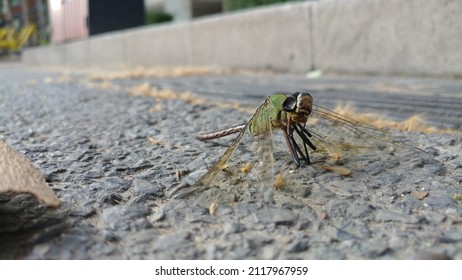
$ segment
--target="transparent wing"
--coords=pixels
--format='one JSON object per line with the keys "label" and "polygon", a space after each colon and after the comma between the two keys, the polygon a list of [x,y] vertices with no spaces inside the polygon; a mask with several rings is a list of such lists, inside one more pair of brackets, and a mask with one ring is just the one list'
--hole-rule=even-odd
{"label": "transparent wing", "polygon": [[[272,165],[274,161],[272,152],[271,125],[271,120],[268,111],[268,103],[264,102],[257,110],[250,120],[244,127],[219,159],[205,174],[200,177],[194,185],[183,189],[176,193],[169,194],[173,197],[187,198],[195,194],[203,192],[213,187],[220,172],[230,175],[241,171],[236,171],[228,167],[230,160],[236,157],[231,164],[235,167],[239,165],[243,166],[247,164],[250,166],[249,171],[243,171],[240,173],[248,173],[251,169],[255,179],[261,182],[271,181]],[[257,136],[251,135],[249,127],[252,125],[257,125],[258,129],[261,133]],[[242,150],[239,154],[233,157],[237,150]],[[248,154],[252,153],[257,155],[253,157]],[[244,146],[242,142],[246,142]]]}
{"label": "transparent wing", "polygon": [[259,199],[263,202],[272,202],[272,196],[274,172],[274,162],[272,128],[271,118],[268,110],[270,105],[268,102],[266,106],[261,107],[255,120],[257,125],[261,127],[262,134],[255,137],[254,145],[258,145],[254,149],[257,161],[255,164],[254,170],[257,178],[257,199]]}
{"label": "transparent wing", "polygon": [[389,131],[376,128],[352,119],[343,115],[318,105],[314,105],[311,117],[313,120],[307,123],[307,128],[313,135],[313,141],[318,148],[318,152],[324,152],[333,158],[337,157],[337,161],[342,157],[342,153],[354,150],[356,151],[361,149],[368,150],[372,149],[377,151],[382,150],[388,147],[390,151],[395,150],[406,150],[410,152],[417,152],[422,154],[426,154],[425,152],[412,145],[395,138]]}

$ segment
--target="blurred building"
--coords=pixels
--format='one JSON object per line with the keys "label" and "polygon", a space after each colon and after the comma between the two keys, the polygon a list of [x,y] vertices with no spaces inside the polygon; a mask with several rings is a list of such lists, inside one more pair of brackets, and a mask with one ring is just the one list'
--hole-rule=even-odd
{"label": "blurred building", "polygon": [[60,43],[86,37],[92,35],[144,25],[145,21],[145,17],[144,0],[133,0],[129,1],[123,0],[48,0],[49,5],[51,42],[56,43]]}
{"label": "blurred building", "polygon": [[51,43],[59,43],[77,39],[87,37],[89,34],[87,23],[88,11],[88,0],[48,0],[48,9],[50,20],[50,27]]}
{"label": "blurred building", "polygon": [[232,0],[109,0],[0,0],[0,27],[7,25],[12,26],[18,30],[23,26],[32,23],[38,30],[39,39],[42,44],[47,42],[60,43],[81,39],[96,34],[149,24],[171,21],[179,22],[192,20],[199,17],[247,7],[248,6],[263,5],[271,3],[298,0],[266,0],[256,1]]}
{"label": "blurred building", "polygon": [[[50,17],[50,24],[51,42],[56,43],[61,43],[87,37],[91,35],[143,25],[146,23],[152,23],[170,20],[179,21],[183,21],[202,16],[222,12],[222,0],[133,0],[129,1],[123,0],[48,0],[48,9]],[[154,13],[155,18],[154,21],[148,19],[149,13]]]}

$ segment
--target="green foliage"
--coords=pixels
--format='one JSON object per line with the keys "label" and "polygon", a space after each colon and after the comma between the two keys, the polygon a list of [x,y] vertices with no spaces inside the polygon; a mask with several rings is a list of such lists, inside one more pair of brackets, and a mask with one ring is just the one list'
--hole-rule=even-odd
{"label": "green foliage", "polygon": [[145,20],[145,24],[154,24],[158,23],[171,21],[173,18],[170,14],[162,12],[152,11],[154,12],[150,12],[146,13]]}
{"label": "green foliage", "polygon": [[230,11],[249,8],[259,6],[278,3],[294,1],[295,0],[224,0],[223,2],[225,11]]}

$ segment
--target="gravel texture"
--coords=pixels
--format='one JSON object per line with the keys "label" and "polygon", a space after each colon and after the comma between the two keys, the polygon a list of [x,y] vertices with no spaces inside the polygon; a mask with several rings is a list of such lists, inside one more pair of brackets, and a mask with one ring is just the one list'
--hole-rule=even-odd
{"label": "gravel texture", "polygon": [[[454,80],[371,78],[324,78],[310,80],[303,77],[273,74],[233,74],[168,77],[129,77],[96,83],[88,81],[88,74],[22,68],[14,65],[0,66],[0,136],[38,168],[62,202],[59,209],[45,209],[30,195],[0,194],[0,257],[6,259],[367,259],[462,259],[462,136],[457,130],[461,128],[462,81]],[[194,139],[195,134],[245,122],[251,116],[241,110],[217,106],[213,101],[196,103],[180,98],[171,99],[129,94],[131,88],[147,83],[152,87],[193,92],[216,100],[241,101],[256,108],[267,96],[279,91],[309,90],[319,104],[332,108],[336,101],[354,100],[360,109],[388,113],[399,120],[419,112],[428,112],[431,124],[457,129],[443,133],[397,132],[393,134],[424,150],[378,148],[359,153],[345,154],[341,164],[353,172],[349,177],[322,168],[324,157],[314,154],[315,163],[288,171],[281,189],[274,189],[251,174],[219,175],[216,186],[188,199],[171,197],[172,191],[186,189],[210,168],[230,143],[230,138],[205,143]],[[283,143],[275,137],[275,170],[283,171],[293,168]],[[244,150],[236,152],[236,160],[246,161],[251,155]],[[336,128],[319,126],[327,131]]]}

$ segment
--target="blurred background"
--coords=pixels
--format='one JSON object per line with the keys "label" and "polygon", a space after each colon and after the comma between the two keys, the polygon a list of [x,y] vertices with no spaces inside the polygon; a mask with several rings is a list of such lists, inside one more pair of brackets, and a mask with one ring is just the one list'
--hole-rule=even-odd
{"label": "blurred background", "polygon": [[203,16],[259,6],[296,0],[185,0],[114,0],[110,1],[98,0],[0,0],[0,33],[2,42],[1,46],[3,55],[13,52],[17,52],[22,48],[32,46],[68,42],[101,33],[139,26],[172,21],[178,22],[191,20]]}
{"label": "blurred background", "polygon": [[310,1],[282,0],[114,0],[0,0],[0,51],[3,59],[21,58],[26,65],[62,65],[92,67],[121,68],[168,66],[199,66],[302,73],[317,71],[356,74],[426,76],[462,78],[462,1],[456,0],[388,0],[314,0]]}

